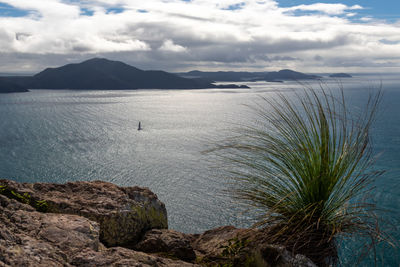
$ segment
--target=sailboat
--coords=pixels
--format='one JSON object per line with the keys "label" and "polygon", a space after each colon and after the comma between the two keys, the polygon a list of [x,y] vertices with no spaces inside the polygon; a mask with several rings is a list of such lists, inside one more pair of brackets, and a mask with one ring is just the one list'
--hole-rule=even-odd
{"label": "sailboat", "polygon": [[141,122],[139,121],[138,127],[138,131],[142,130],[143,128],[141,126]]}

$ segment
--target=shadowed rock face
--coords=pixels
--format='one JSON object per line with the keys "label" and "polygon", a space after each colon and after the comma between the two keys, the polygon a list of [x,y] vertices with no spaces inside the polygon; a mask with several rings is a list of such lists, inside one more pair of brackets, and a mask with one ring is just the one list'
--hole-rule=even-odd
{"label": "shadowed rock face", "polygon": [[167,217],[167,212],[164,203],[158,200],[157,196],[147,188],[133,187],[119,187],[113,184],[99,181],[91,182],[76,182],[64,184],[48,184],[44,183],[28,184],[23,184],[5,180],[0,180],[0,184],[21,195],[28,194],[31,202],[40,201],[44,200],[46,204],[45,211],[55,213],[70,214],[82,216],[96,222],[100,225],[100,240],[107,246],[129,246],[137,242],[147,230],[155,228],[168,228]]}
{"label": "shadowed rock face", "polygon": [[232,226],[225,226],[210,230],[200,234],[185,234],[170,230],[164,229],[148,231],[141,241],[136,245],[135,249],[150,253],[155,253],[161,255],[167,255],[187,261],[192,261],[196,258],[196,262],[204,266],[254,266],[295,267],[316,267],[316,265],[309,259],[302,255],[293,255],[287,251],[284,247],[270,244],[263,236],[263,231],[255,229],[239,229]]}
{"label": "shadowed rock face", "polygon": [[173,230],[164,230],[154,229],[147,232],[143,238],[141,242],[136,245],[136,249],[146,252],[151,253],[166,253],[180,259],[187,261],[193,261],[196,259],[196,255],[191,243],[191,235],[184,234]]}

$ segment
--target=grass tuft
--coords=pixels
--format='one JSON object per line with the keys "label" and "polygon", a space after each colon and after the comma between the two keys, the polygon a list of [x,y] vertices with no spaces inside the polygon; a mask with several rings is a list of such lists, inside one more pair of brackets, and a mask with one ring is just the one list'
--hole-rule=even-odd
{"label": "grass tuft", "polygon": [[371,189],[372,183],[382,172],[372,170],[373,161],[370,132],[382,94],[381,91],[369,97],[364,109],[358,114],[350,113],[346,103],[343,88],[336,95],[322,86],[317,90],[308,87],[290,97],[280,92],[273,98],[264,98],[251,108],[258,116],[257,124],[239,129],[237,136],[226,141],[210,151],[220,156],[227,171],[231,187],[229,193],[246,205],[252,211],[259,215],[255,227],[265,227],[270,242],[285,245],[293,254],[300,253],[307,256],[320,266],[337,264],[337,235],[365,235],[371,237],[371,244],[375,245],[385,238],[377,226],[374,204],[367,201],[365,197]]}

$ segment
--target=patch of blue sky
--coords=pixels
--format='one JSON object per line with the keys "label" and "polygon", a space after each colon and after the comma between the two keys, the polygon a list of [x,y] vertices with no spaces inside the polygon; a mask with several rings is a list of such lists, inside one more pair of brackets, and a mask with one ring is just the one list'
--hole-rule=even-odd
{"label": "patch of blue sky", "polygon": [[362,17],[370,17],[376,19],[380,19],[385,20],[389,22],[394,22],[400,20],[400,14],[398,6],[399,6],[399,0],[384,0],[382,1],[376,0],[316,0],[276,0],[279,4],[280,7],[290,7],[300,5],[309,5],[318,3],[335,4],[343,4],[349,6],[359,5],[364,8],[361,10],[347,10],[351,13],[353,12],[359,14],[350,19],[358,20]]}
{"label": "patch of blue sky", "polygon": [[319,11],[310,11],[306,10],[308,11],[302,10],[297,10],[293,11],[290,11],[290,14],[292,14],[296,16],[304,16],[311,15],[322,14],[320,15],[324,14],[323,12]]}
{"label": "patch of blue sky", "polygon": [[88,16],[92,16],[94,13],[94,11],[90,9],[86,8],[82,8],[80,9],[81,11],[81,15]]}
{"label": "patch of blue sky", "polygon": [[395,45],[400,44],[400,42],[398,41],[393,41],[385,39],[378,40],[381,42],[381,43],[391,45]]}
{"label": "patch of blue sky", "polygon": [[226,8],[223,9],[225,10],[239,10],[243,8],[246,4],[243,2],[239,2],[241,3],[238,3],[231,5]]}
{"label": "patch of blue sky", "polygon": [[112,8],[107,8],[106,11],[108,14],[115,14],[122,13],[126,10],[124,8],[120,7],[110,7]]}
{"label": "patch of blue sky", "polygon": [[[233,4],[231,5],[226,8],[223,8],[223,10],[238,10],[242,9],[245,5],[245,2],[239,2],[235,4]],[[193,0],[180,0],[184,2],[190,3]]]}
{"label": "patch of blue sky", "polygon": [[18,9],[14,7],[4,3],[0,3],[0,17],[23,17],[29,15],[29,10],[26,10]]}
{"label": "patch of blue sky", "polygon": [[142,13],[147,13],[150,11],[143,9],[138,9],[137,12]]}

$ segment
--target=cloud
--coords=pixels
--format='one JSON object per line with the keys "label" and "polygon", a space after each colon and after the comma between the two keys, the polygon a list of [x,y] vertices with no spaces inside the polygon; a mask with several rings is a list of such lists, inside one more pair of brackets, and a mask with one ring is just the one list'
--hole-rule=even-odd
{"label": "cloud", "polygon": [[318,3],[288,7],[280,7],[278,2],[273,0],[194,0],[190,1],[170,0],[5,0],[0,1],[28,14],[21,17],[6,16],[0,17],[0,61],[9,63],[0,66],[0,71],[18,70],[22,69],[36,71],[48,66],[55,66],[96,56],[102,56],[125,61],[136,66],[149,69],[162,67],[171,71],[195,68],[234,69],[257,69],[266,70],[289,67],[305,71],[314,71],[329,70],[349,66],[351,61],[358,65],[359,70],[372,68],[377,65],[399,67],[400,58],[392,55],[400,55],[399,39],[400,33],[399,23],[389,23],[369,17],[360,17],[357,12],[363,8],[359,5],[331,4]]}
{"label": "cloud", "polygon": [[[348,5],[340,4],[332,4],[318,3],[314,3],[316,4],[306,5],[299,5],[284,9],[286,12],[289,11],[295,11],[299,10],[304,11],[316,11],[328,14],[329,15],[340,15],[345,13],[346,11],[351,10],[356,10],[363,9],[360,5],[346,6]],[[349,13],[352,14],[356,14],[354,13]]]}
{"label": "cloud", "polygon": [[175,44],[174,43],[172,40],[166,40],[159,49],[159,50],[163,51],[174,52],[185,52],[188,50],[185,47]]}

